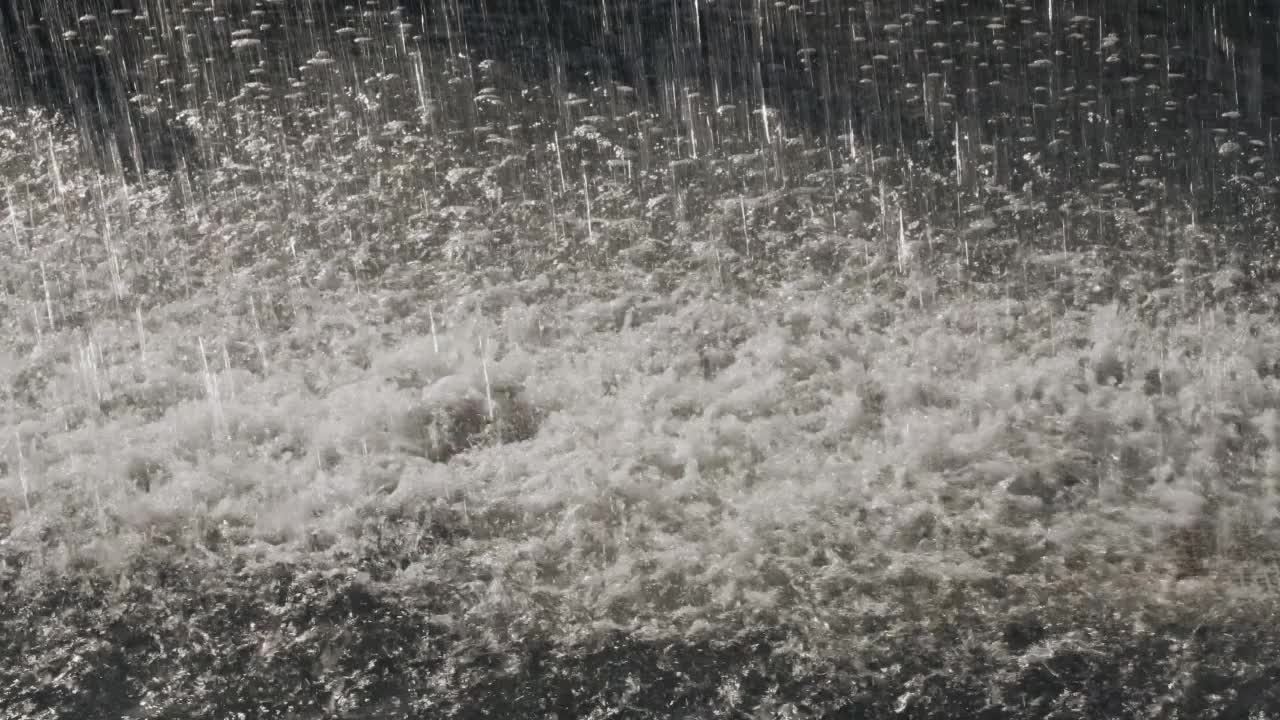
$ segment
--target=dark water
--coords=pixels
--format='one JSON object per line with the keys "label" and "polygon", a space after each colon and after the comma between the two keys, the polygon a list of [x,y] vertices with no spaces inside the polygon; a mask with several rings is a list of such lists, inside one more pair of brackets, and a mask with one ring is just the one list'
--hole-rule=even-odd
{"label": "dark water", "polygon": [[[568,118],[564,98],[583,96],[591,113],[618,116],[633,109],[661,118],[692,140],[688,154],[733,153],[790,136],[927,170],[973,194],[1024,190],[1054,205],[1083,193],[1124,198],[1133,208],[1181,208],[1193,220],[1248,217],[1254,235],[1274,230],[1274,208],[1267,202],[1277,184],[1276,126],[1280,111],[1278,4],[1267,0],[1052,0],[1017,1],[679,0],[482,0],[331,2],[51,2],[17,0],[5,5],[0,96],[10,104],[37,102],[61,108],[86,128],[87,143],[124,138],[122,155],[145,165],[173,153],[184,115],[212,119],[246,96],[284,118],[286,129],[307,125],[300,103],[356,94],[379,97],[380,109],[365,120],[381,122],[433,108],[433,131],[468,132],[484,122],[473,99],[487,85],[512,100],[499,123],[538,124],[518,115],[519,103]],[[230,122],[197,131],[208,148],[235,144]]]}
{"label": "dark water", "polygon": [[[247,79],[243,60],[256,59],[272,80],[294,75],[319,50],[359,39],[372,41],[364,49],[395,63],[398,50],[499,60],[532,82],[553,76],[569,88],[611,81],[635,86],[662,108],[664,88],[695,86],[722,102],[762,102],[785,109],[803,129],[837,133],[857,118],[893,138],[899,115],[915,120],[926,111],[932,73],[938,99],[950,94],[981,116],[1016,108],[1006,101],[1030,101],[1037,85],[1053,91],[1091,86],[1111,100],[1148,99],[1147,86],[1186,100],[1199,121],[1237,110],[1254,126],[1267,126],[1277,113],[1278,4],[1265,0],[1038,0],[1034,2],[958,1],[728,0],[468,0],[344,3],[118,1],[43,2],[12,0],[2,4],[7,73],[0,73],[2,97],[11,104],[47,94],[95,105],[107,92],[147,90],[150,81],[210,79],[231,83]],[[269,53],[228,53],[229,36],[237,31],[265,41]],[[981,89],[994,81],[1015,85],[994,96]],[[1038,59],[1053,63],[1052,74],[1028,69]],[[1138,78],[1135,87],[1116,84],[1127,77]],[[966,95],[976,88],[980,95],[972,105]],[[106,59],[93,50],[109,48]]]}
{"label": "dark water", "polygon": [[[1106,110],[1124,110],[1123,127],[1139,125],[1167,102],[1181,103],[1179,123],[1211,124],[1227,113],[1241,113],[1231,125],[1268,140],[1279,109],[1277,4],[1266,0],[1063,0],[1027,2],[884,2],[721,0],[535,0],[465,0],[352,3],[76,2],[4,2],[4,54],[9,73],[0,73],[0,93],[8,103],[40,100],[85,105],[98,114],[122,109],[129,96],[150,91],[177,107],[236,90],[253,75],[279,83],[297,74],[317,51],[364,39],[363,52],[382,55],[390,67],[417,49],[438,63],[466,56],[470,61],[499,60],[525,82],[549,81],[566,91],[614,82],[635,87],[650,109],[679,114],[678,94],[697,88],[717,104],[763,104],[779,108],[798,131],[831,135],[854,129],[867,141],[901,143],[963,120],[1010,115],[1016,130],[1052,131],[1072,122],[1062,99],[1087,93]],[[237,33],[264,41],[266,52],[231,53],[230,42]],[[195,79],[194,92],[165,96],[165,82],[171,91]]]}

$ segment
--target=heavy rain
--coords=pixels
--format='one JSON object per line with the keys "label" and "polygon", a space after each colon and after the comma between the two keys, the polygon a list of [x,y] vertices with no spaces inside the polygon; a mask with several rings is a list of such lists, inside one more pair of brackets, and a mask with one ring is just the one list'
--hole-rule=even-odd
{"label": "heavy rain", "polygon": [[1280,715],[1280,635],[1274,623],[1280,564],[1280,4],[1263,0],[0,0],[0,718],[318,718],[509,717],[601,718],[1106,717],[1259,718]]}

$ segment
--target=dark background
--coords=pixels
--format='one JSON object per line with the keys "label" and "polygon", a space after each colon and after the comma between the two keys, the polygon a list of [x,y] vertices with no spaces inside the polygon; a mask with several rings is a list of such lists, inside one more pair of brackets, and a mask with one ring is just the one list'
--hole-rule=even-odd
{"label": "dark background", "polygon": [[[1277,110],[1278,7],[1268,0],[1061,0],[1021,3],[938,1],[933,2],[809,0],[792,4],[743,0],[496,0],[406,0],[397,14],[391,2],[218,3],[223,29],[258,28],[264,41],[275,45],[276,75],[286,74],[343,24],[393,38],[396,24],[423,50],[457,58],[499,60],[524,82],[549,82],[566,91],[586,92],[604,82],[633,86],[647,109],[670,114],[678,112],[677,91],[700,90],[718,102],[764,102],[782,108],[792,125],[809,133],[830,136],[855,128],[867,142],[909,143],[938,130],[921,127],[917,115],[878,96],[870,99],[853,84],[870,51],[853,40],[896,18],[924,8],[939,24],[911,30],[956,42],[954,23],[982,15],[1002,15],[1015,32],[1022,16],[1036,16],[1039,26],[1081,15],[1096,18],[1097,38],[1116,32],[1129,46],[1155,49],[1188,76],[1191,88],[1226,83],[1258,127],[1268,127]],[[42,105],[73,119],[88,144],[109,156],[114,145],[125,166],[172,168],[191,137],[174,118],[176,108],[130,100],[142,94],[164,98],[160,88],[147,86],[158,65],[171,65],[159,74],[179,77],[182,63],[197,64],[196,56],[176,57],[185,42],[175,26],[210,9],[200,3],[166,0],[41,2],[37,0],[0,0],[4,30],[0,35],[0,102],[13,106]],[[1084,82],[1109,70],[1095,58],[1082,57],[1075,70]],[[992,63],[1007,62],[1006,51],[975,35],[975,54],[989,53]],[[920,71],[909,57],[895,63],[906,80]],[[230,38],[201,38],[212,48]]]}

